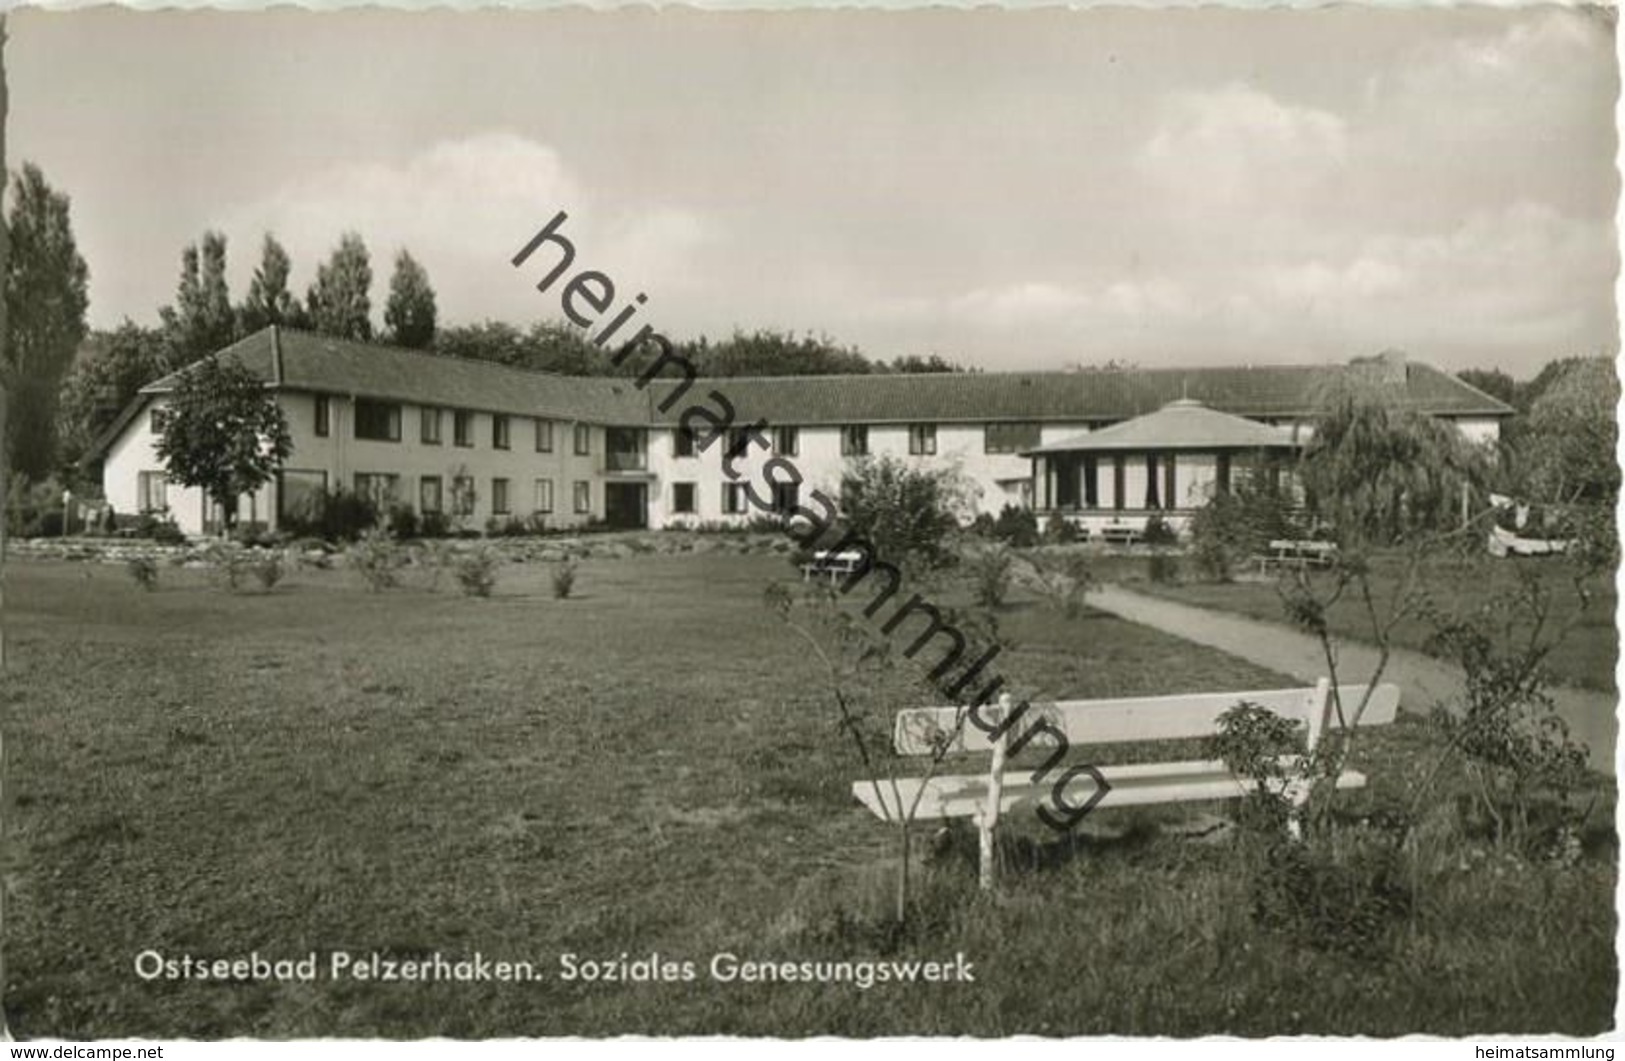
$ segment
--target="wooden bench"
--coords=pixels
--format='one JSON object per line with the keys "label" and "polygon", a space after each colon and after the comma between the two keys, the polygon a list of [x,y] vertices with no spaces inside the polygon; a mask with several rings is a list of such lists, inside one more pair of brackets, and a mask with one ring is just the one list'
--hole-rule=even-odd
{"label": "wooden bench", "polygon": [[814,553],[811,561],[802,565],[803,577],[804,581],[811,579],[815,574],[828,576],[832,582],[838,578],[855,574],[864,560],[864,553],[856,551],[833,552],[826,550],[821,550]]}
{"label": "wooden bench", "polygon": [[[1235,776],[1221,760],[1198,760],[1097,767],[1061,759],[1071,749],[1109,743],[1216,737],[1220,715],[1241,703],[1256,704],[1306,727],[1306,752],[1313,752],[1324,732],[1340,724],[1329,682],[1323,679],[1314,687],[1256,691],[1031,704],[1025,711],[1004,699],[981,709],[988,732],[974,724],[960,707],[906,709],[897,714],[892,743],[900,756],[928,756],[944,745],[948,754],[991,754],[987,773],[858,781],[852,793],[878,818],[897,823],[913,809],[913,821],[971,818],[982,833],[982,887],[991,887],[993,834],[1000,816],[1022,807],[1033,807],[1048,824],[1068,829],[1093,809],[1238,798],[1246,794],[1251,783]],[[1396,717],[1400,696],[1397,685],[1377,685],[1356,722],[1360,727],[1390,723]],[[1005,759],[1028,745],[1056,748],[1029,776],[1025,765],[1015,777],[1005,777]],[[1366,700],[1366,685],[1342,685],[1339,691],[1344,717],[1353,718]],[[1347,769],[1337,779],[1337,788],[1363,787],[1365,776]],[[1309,795],[1301,784],[1286,794],[1299,806]]]}
{"label": "wooden bench", "polygon": [[1260,555],[1256,558],[1260,572],[1265,572],[1272,566],[1295,566],[1301,569],[1309,567],[1330,567],[1335,559],[1338,551],[1336,543],[1316,540],[1273,540],[1268,543],[1269,553]]}

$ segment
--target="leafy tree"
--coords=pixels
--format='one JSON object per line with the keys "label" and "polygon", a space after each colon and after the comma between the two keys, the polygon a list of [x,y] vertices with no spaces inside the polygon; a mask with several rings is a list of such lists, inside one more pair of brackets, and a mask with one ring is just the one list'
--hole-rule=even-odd
{"label": "leafy tree", "polygon": [[70,223],[70,197],[51,188],[38,166],[26,162],[16,180],[16,192],[7,224],[10,253],[6,263],[4,297],[9,332],[4,361],[11,418],[6,436],[12,469],[26,479],[40,479],[51,472],[56,452],[55,413],[59,387],[86,335],[88,268],[77,248]]}
{"label": "leafy tree", "polygon": [[369,253],[359,234],[351,232],[343,235],[328,261],[319,267],[316,280],[309,290],[307,300],[311,326],[318,332],[336,337],[366,341],[372,338],[370,291],[372,276]]}
{"label": "leafy tree", "polygon": [[894,359],[888,368],[891,372],[903,374],[952,373],[966,372],[967,369],[936,354],[931,354],[926,356],[914,355],[901,356]]}
{"label": "leafy tree", "polygon": [[1470,369],[1457,373],[1457,378],[1498,400],[1515,407],[1519,407],[1520,397],[1520,386],[1510,375],[1498,369]]}
{"label": "leafy tree", "polygon": [[231,305],[225,273],[227,249],[225,236],[215,230],[204,233],[201,246],[193,242],[183,249],[181,271],[174,304],[160,310],[160,316],[178,365],[190,364],[223,348],[238,338],[236,313]]}
{"label": "leafy tree", "polygon": [[63,382],[59,398],[58,421],[62,466],[66,469],[76,465],[90,445],[136,397],[141,387],[164,375],[173,368],[171,350],[162,331],[140,327],[127,319],[114,333],[96,333],[106,341],[94,357],[82,357]]}
{"label": "leafy tree", "polygon": [[580,376],[607,375],[615,370],[605,351],[592,343],[581,329],[549,321],[537,322],[526,332],[504,322],[489,320],[480,324],[456,326],[439,329],[433,343],[435,351],[452,356],[491,361],[509,366]]}
{"label": "leafy tree", "polygon": [[391,343],[410,348],[426,348],[433,342],[436,330],[436,299],[426,271],[406,250],[397,255],[385,312],[385,323],[389,330]]}
{"label": "leafy tree", "polygon": [[[846,374],[868,374],[877,368],[854,347],[840,346],[827,336],[797,336],[793,333],[768,330],[736,331],[729,339],[714,343],[703,339],[679,345],[679,351],[691,360],[703,375],[720,377]],[[633,366],[630,359],[623,369],[641,371],[641,366]]]}
{"label": "leafy tree", "polygon": [[846,466],[841,485],[841,513],[846,530],[873,544],[875,555],[911,573],[922,573],[952,564],[954,556],[951,539],[972,508],[974,486],[955,468],[922,468],[888,455],[853,458]]}
{"label": "leafy tree", "polygon": [[288,290],[290,259],[285,249],[273,235],[267,233],[262,244],[262,259],[251,280],[245,301],[238,311],[244,333],[252,333],[271,325],[302,326],[305,320],[303,308]]}
{"label": "leafy tree", "polygon": [[1520,470],[1520,492],[1529,499],[1547,503],[1600,505],[1611,510],[1618,497],[1621,473],[1614,454],[1617,436],[1616,407],[1621,393],[1613,362],[1605,358],[1566,359],[1531,405],[1522,430],[1517,460]]}
{"label": "leafy tree", "polygon": [[260,488],[293,450],[286,418],[273,393],[254,374],[240,364],[210,357],[185,370],[169,398],[162,432],[156,444],[156,452],[174,483],[201,488],[207,497],[220,505],[225,515],[225,533],[235,525],[237,498]]}

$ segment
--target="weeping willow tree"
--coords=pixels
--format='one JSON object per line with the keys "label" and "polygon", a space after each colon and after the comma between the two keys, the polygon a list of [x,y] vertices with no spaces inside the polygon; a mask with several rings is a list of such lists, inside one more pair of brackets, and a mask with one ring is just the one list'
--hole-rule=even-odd
{"label": "weeping willow tree", "polygon": [[[1314,784],[1327,798],[1311,801],[1311,819],[1324,812],[1357,737],[1359,723],[1392,659],[1396,634],[1401,624],[1427,616],[1435,610],[1425,575],[1442,560],[1481,543],[1481,529],[1470,518],[1469,498],[1481,487],[1492,453],[1472,444],[1451,424],[1411,406],[1404,388],[1349,376],[1320,394],[1313,433],[1296,468],[1309,512],[1339,545],[1332,567],[1328,572],[1288,571],[1278,586],[1288,618],[1320,641],[1339,725],[1336,739],[1321,742],[1325,753],[1314,767]],[[1377,662],[1372,674],[1358,676],[1367,689],[1359,704],[1345,704],[1338,693],[1340,632],[1333,632],[1332,609],[1341,612],[1340,630],[1358,629],[1358,638],[1376,648]]]}

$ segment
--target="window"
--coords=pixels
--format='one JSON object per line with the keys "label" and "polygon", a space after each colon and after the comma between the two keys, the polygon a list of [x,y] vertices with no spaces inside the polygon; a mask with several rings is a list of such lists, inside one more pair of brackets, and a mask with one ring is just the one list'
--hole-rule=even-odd
{"label": "window", "polygon": [[579,514],[591,514],[591,485],[589,481],[577,480],[574,484],[574,511]]}
{"label": "window", "polygon": [[[314,434],[319,437],[327,437],[330,433],[330,397],[325,395],[317,395],[314,400]],[[157,411],[155,411],[155,431],[157,422]]]}
{"label": "window", "polygon": [[1126,508],[1125,488],[1126,478],[1125,458],[1121,453],[1113,456],[1113,508],[1120,511]]}
{"label": "window", "polygon": [[794,426],[780,426],[775,429],[774,448],[777,453],[786,456],[797,456],[799,452],[799,429]]}
{"label": "window", "polygon": [[673,457],[682,458],[694,457],[696,450],[695,432],[690,428],[680,427],[674,430],[673,439]]}
{"label": "window", "polygon": [[553,480],[549,478],[535,480],[535,495],[534,508],[536,512],[545,513],[552,513],[554,506]]}
{"label": "window", "polygon": [[354,480],[356,494],[371,501],[374,505],[383,508],[395,503],[398,495],[398,475],[386,473],[356,473]]}
{"label": "window", "polygon": [[726,457],[736,458],[743,457],[746,453],[751,443],[751,437],[747,428],[729,428],[726,433],[724,453]]}
{"label": "window", "polygon": [[422,444],[431,445],[440,445],[442,441],[442,410],[434,407],[423,407],[420,411],[420,436]]}
{"label": "window", "polygon": [[320,504],[326,492],[328,483],[327,472],[320,470],[294,469],[285,468],[278,471],[276,499],[277,513],[280,518],[307,518],[314,510],[314,506]]}
{"label": "window", "polygon": [[609,471],[640,471],[647,468],[647,432],[640,428],[612,428],[605,429],[605,468]]}
{"label": "window", "polygon": [[984,451],[989,454],[1011,454],[1035,448],[1040,444],[1040,425],[1035,422],[1009,422],[1005,423],[988,423],[985,428]]}
{"label": "window", "polygon": [[696,484],[689,482],[673,483],[673,513],[691,514],[697,512]]}
{"label": "window", "polygon": [[399,404],[360,399],[355,402],[354,410],[355,434],[356,439],[397,442],[401,439],[401,408]]}
{"label": "window", "polygon": [[165,472],[150,471],[138,473],[138,503],[140,512],[145,513],[166,511],[168,507],[167,498],[167,476]]}
{"label": "window", "polygon": [[454,412],[454,445],[460,447],[472,447],[473,420],[474,413],[459,410]]}
{"label": "window", "polygon": [[781,515],[793,515],[798,507],[800,483],[793,481],[788,482],[776,482],[772,484],[772,497],[773,511]]}
{"label": "window", "polygon": [[499,414],[492,414],[492,444],[494,449],[506,450],[510,448],[510,419],[507,415]]}
{"label": "window", "polygon": [[452,488],[453,494],[452,499],[454,514],[460,516],[470,516],[474,515],[477,498],[472,476],[459,475],[453,478]]}
{"label": "window", "polygon": [[509,501],[509,480],[505,478],[492,478],[492,513],[498,515],[505,515],[510,512]]}
{"label": "window", "polygon": [[591,437],[589,424],[577,423],[574,427],[574,454],[582,456],[589,455],[591,451],[590,445]]}
{"label": "window", "polygon": [[937,432],[935,424],[916,424],[909,427],[909,451],[911,455],[935,455],[937,451]]}
{"label": "window", "polygon": [[868,425],[848,425],[842,428],[841,441],[841,452],[843,456],[860,456],[868,454]]}
{"label": "window", "polygon": [[744,485],[739,483],[729,483],[724,485],[724,512],[730,514],[738,514],[745,512],[746,498]]}
{"label": "window", "polygon": [[554,448],[553,433],[553,425],[552,421],[541,419],[536,419],[534,424],[535,428],[535,451],[543,453],[552,453]]}
{"label": "window", "polygon": [[442,479],[438,476],[422,476],[420,480],[419,511],[425,514],[442,512]]}
{"label": "window", "polygon": [[1158,454],[1147,454],[1145,459],[1146,475],[1146,484],[1144,500],[1144,509],[1158,509],[1162,508],[1159,492],[1159,461]]}
{"label": "window", "polygon": [[[150,413],[149,420],[149,430],[152,435],[161,435],[165,430],[167,423],[167,410],[162,408],[153,408]],[[318,434],[325,434],[325,431],[318,431]]]}

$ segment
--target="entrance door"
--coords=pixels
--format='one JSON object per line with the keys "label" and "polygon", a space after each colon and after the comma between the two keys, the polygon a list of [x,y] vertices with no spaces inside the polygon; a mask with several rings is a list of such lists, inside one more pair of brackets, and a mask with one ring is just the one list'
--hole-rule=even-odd
{"label": "entrance door", "polygon": [[624,529],[639,529],[647,527],[647,484],[641,483],[605,483],[605,519],[608,526]]}

